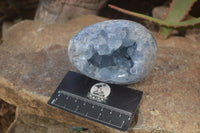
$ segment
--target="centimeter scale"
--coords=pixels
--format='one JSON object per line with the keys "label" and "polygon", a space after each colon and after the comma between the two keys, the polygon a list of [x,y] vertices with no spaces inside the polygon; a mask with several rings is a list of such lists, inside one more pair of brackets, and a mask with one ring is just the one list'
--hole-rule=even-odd
{"label": "centimeter scale", "polygon": [[102,124],[122,131],[126,131],[131,123],[137,108],[139,104],[143,94],[143,92],[136,90],[131,89],[123,86],[108,84],[92,79],[80,74],[70,71],[69,71],[64,78],[48,102],[48,104],[76,115],[80,116],[85,118]]}

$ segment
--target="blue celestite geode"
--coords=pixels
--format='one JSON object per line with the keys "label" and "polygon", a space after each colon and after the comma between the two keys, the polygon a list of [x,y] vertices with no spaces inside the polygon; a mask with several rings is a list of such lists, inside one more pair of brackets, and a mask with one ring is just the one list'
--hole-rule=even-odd
{"label": "blue celestite geode", "polygon": [[117,84],[127,84],[134,83],[139,81],[149,74],[155,64],[157,55],[157,46],[155,41],[153,37],[149,31],[143,26],[135,22],[130,21],[126,20],[110,20],[91,25],[83,29],[71,38],[68,49],[68,55],[71,63],[82,73],[91,78],[110,83]]}

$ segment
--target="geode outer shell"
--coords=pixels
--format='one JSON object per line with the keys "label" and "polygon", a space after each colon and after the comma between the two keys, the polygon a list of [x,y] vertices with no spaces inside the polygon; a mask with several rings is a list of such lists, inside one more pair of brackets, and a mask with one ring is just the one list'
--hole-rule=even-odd
{"label": "geode outer shell", "polygon": [[127,84],[134,83],[139,81],[149,74],[155,64],[157,55],[157,46],[155,41],[153,37],[149,31],[143,26],[135,22],[130,21],[126,20],[110,20],[91,25],[83,29],[71,38],[68,49],[68,55],[71,63],[82,73],[91,78],[110,83],[115,84]]}

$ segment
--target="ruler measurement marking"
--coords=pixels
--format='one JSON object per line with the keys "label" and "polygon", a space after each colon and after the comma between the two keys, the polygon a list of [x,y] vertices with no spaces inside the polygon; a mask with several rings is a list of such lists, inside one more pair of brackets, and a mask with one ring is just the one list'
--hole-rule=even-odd
{"label": "ruler measurement marking", "polygon": [[54,98],[51,103],[52,104],[54,104],[56,100]]}
{"label": "ruler measurement marking", "polygon": [[101,115],[101,114],[100,112],[97,119],[99,120],[99,118]]}
{"label": "ruler measurement marking", "polygon": [[121,116],[121,112],[119,116],[120,118]]}
{"label": "ruler measurement marking", "polygon": [[[96,119],[90,116],[88,116],[88,111],[85,116],[87,116],[87,117],[92,119],[95,120],[100,121],[100,122],[108,124],[118,128],[122,128],[122,127],[124,123],[124,120],[121,125],[122,126],[118,126],[108,122],[98,119]],[[74,111],[68,108],[66,108],[62,106],[55,103],[53,103],[54,105],[58,107],[63,108],[72,112],[74,112]],[[80,113],[75,111],[76,113],[82,116],[84,116],[84,114]]]}
{"label": "ruler measurement marking", "polygon": [[[62,81],[56,89],[48,102],[48,104],[65,111],[70,113],[93,121],[110,127],[118,129],[122,131],[126,131],[130,125],[136,110],[141,100],[143,93],[142,91],[132,90],[130,88],[108,84],[95,80],[90,79],[86,76],[75,73],[76,72],[69,71],[65,76]],[[122,98],[118,99],[117,95],[124,91]],[[128,101],[135,106],[126,106],[124,105]],[[127,93],[127,98],[126,96]]]}
{"label": "ruler measurement marking", "polygon": [[[49,100],[48,104],[72,114],[88,119],[93,121],[122,131],[126,131],[130,125],[136,110],[141,100],[143,93],[142,91],[132,90],[130,88],[108,84],[95,80],[90,79],[86,76],[75,73],[76,72],[69,71],[65,76],[62,81],[56,89]],[[127,106],[123,105],[128,101],[132,104],[136,106]],[[124,91],[122,98],[118,99],[117,95]]]}
{"label": "ruler measurement marking", "polygon": [[127,111],[123,110],[113,107],[111,107],[111,106],[100,103],[99,103],[95,101],[90,100],[77,95],[67,92],[63,90],[62,90],[59,92],[65,95],[80,99],[81,100],[85,102],[91,103],[95,105],[101,106],[102,108],[106,108],[110,110],[113,110],[117,112],[122,112],[124,114],[131,116],[132,113]]}
{"label": "ruler measurement marking", "polygon": [[124,122],[124,120],[121,125],[121,128],[123,126]]}
{"label": "ruler measurement marking", "polygon": [[79,107],[79,105],[77,105],[75,111],[76,113]]}
{"label": "ruler measurement marking", "polygon": [[68,100],[69,96],[68,97],[67,95],[66,100]]}

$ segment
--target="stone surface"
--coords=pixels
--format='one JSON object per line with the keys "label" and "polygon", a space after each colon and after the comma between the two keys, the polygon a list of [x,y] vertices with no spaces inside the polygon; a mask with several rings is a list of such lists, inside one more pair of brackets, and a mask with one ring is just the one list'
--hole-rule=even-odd
{"label": "stone surface", "polygon": [[10,125],[14,120],[15,119],[15,115],[16,107],[7,103],[4,101],[0,99],[0,133],[5,133]]}
{"label": "stone surface", "polygon": [[187,29],[186,32],[186,36],[185,34],[186,38],[188,38],[194,41],[200,42],[200,28],[194,28],[192,29]]}
{"label": "stone surface", "polygon": [[13,24],[12,22],[3,22],[2,27],[2,38],[4,38],[6,33],[8,30]]}
{"label": "stone surface", "polygon": [[[31,114],[19,108],[18,107],[16,114],[16,118],[15,120],[9,128],[6,133],[76,133],[79,131],[75,131],[71,130],[73,126],[58,122],[56,120],[47,118],[45,117],[38,116],[34,114]],[[83,130],[79,133],[91,133],[87,130],[83,131]],[[5,133],[4,131],[3,133]]]}
{"label": "stone surface", "polygon": [[[92,131],[110,132],[120,132],[96,123],[49,106],[47,102],[53,92],[62,79],[65,74],[68,70],[75,70],[70,64],[67,57],[67,43],[72,36],[81,29],[89,25],[105,20],[106,19],[94,16],[83,16],[83,17],[75,19],[65,24],[56,24],[46,25],[38,22],[28,21],[20,22],[9,29],[4,39],[4,43],[0,47],[0,98],[29,112],[44,117],[55,119],[59,122],[88,128]],[[156,66],[148,76],[138,83],[130,85],[129,87],[144,91],[144,95],[140,107],[141,112],[138,117],[138,121],[136,126],[131,128],[126,132],[133,133],[145,133],[152,132],[156,133],[164,132],[187,133],[200,133],[200,57],[200,47],[198,43],[186,38],[178,37],[171,37],[167,40],[160,40],[155,36],[158,46],[158,54]]]}
{"label": "stone surface", "polygon": [[37,8],[36,14],[34,19],[45,23],[64,23],[74,18],[81,17],[79,16],[90,14],[98,14],[99,10],[104,7],[108,0],[61,0],[63,1],[57,0],[50,1],[48,0],[40,0],[40,4],[38,6],[38,10]]}
{"label": "stone surface", "polygon": [[82,73],[92,78],[102,81],[115,84],[128,84],[137,82],[144,78],[147,74],[148,75],[154,66],[156,61],[157,52],[157,48],[156,43],[150,32],[143,26],[138,23],[132,21],[124,20],[109,20],[91,25],[83,29],[73,36],[69,43],[68,52],[69,58],[72,64]]}

